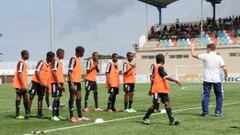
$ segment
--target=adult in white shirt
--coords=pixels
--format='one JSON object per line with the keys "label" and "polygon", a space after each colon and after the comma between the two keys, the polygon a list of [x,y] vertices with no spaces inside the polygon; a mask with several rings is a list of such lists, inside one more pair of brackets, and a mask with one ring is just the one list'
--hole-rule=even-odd
{"label": "adult in white shirt", "polygon": [[223,70],[225,76],[224,77],[226,81],[227,79],[227,70],[224,61],[221,56],[220,56],[215,52],[216,46],[213,44],[208,44],[207,47],[207,53],[205,54],[198,54],[195,50],[194,46],[192,46],[191,52],[193,57],[203,61],[203,69],[204,67],[203,76],[203,83],[202,102],[202,116],[206,117],[209,113],[208,107],[209,105],[209,99],[212,86],[213,87],[216,98],[216,104],[215,115],[218,117],[222,116],[223,112],[222,113],[223,95],[223,87],[221,82],[220,73],[221,75],[221,70]]}

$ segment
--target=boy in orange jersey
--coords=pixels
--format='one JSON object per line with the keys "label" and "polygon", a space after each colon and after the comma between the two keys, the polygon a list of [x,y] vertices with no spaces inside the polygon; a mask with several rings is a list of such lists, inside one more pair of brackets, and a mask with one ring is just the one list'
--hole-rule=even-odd
{"label": "boy in orange jersey", "polygon": [[135,112],[137,111],[132,108],[132,106],[134,93],[135,83],[135,65],[133,64],[132,63],[134,56],[135,55],[131,52],[128,52],[127,55],[127,60],[128,61],[124,62],[123,67],[123,80],[124,84],[123,88],[125,93],[124,100],[124,112]]}
{"label": "boy in orange jersey", "polygon": [[113,53],[112,56],[112,62],[111,62],[107,65],[106,74],[106,85],[108,89],[109,99],[108,97],[107,111],[110,112],[115,112],[116,110],[115,105],[116,97],[119,93],[120,83],[120,77],[121,71],[119,69],[117,64],[118,60],[119,57],[117,53]]}
{"label": "boy in orange jersey", "polygon": [[50,71],[50,65],[53,60],[54,60],[55,54],[52,52],[48,52],[46,58],[46,60],[40,60],[37,65],[35,69],[35,72],[33,76],[31,86],[29,90],[30,97],[29,98],[29,111],[31,110],[32,100],[33,100],[35,95],[37,94],[38,96],[38,103],[37,101],[38,108],[37,117],[40,118],[44,117],[44,115],[42,113],[42,105],[44,94],[47,88],[49,83]]}
{"label": "boy in orange jersey", "polygon": [[143,119],[143,123],[147,125],[151,124],[150,123],[149,118],[150,116],[154,111],[157,107],[159,105],[160,101],[165,105],[165,107],[168,117],[169,121],[169,125],[178,125],[180,121],[176,121],[173,116],[170,103],[169,97],[169,93],[170,91],[168,81],[170,81],[174,82],[180,86],[181,86],[181,83],[179,81],[172,78],[168,76],[164,69],[163,65],[165,64],[165,59],[164,55],[160,54],[159,53],[156,57],[156,64],[152,65],[151,67],[152,71],[152,75],[151,88],[149,91],[149,95],[153,96],[153,104],[149,109],[145,115]]}
{"label": "boy in orange jersey", "polygon": [[96,78],[97,80],[97,74],[99,71],[98,62],[99,56],[98,52],[93,52],[92,57],[91,59],[86,62],[86,67],[85,84],[85,91],[86,89],[85,98],[85,102],[84,111],[87,112],[89,111],[88,106],[88,100],[90,92],[91,91],[93,91],[94,97],[95,107],[95,111],[103,111],[101,110],[103,109],[99,108],[98,101],[98,90],[97,83]]}
{"label": "boy in orange jersey", "polygon": [[[81,96],[82,98],[81,91],[81,82],[82,72],[81,59],[79,58],[83,57],[85,50],[82,46],[77,46],[75,50],[75,56],[71,58],[69,64],[68,79],[70,96],[69,100],[69,104],[70,122],[74,122],[72,123],[78,122],[84,120],[82,121],[90,120],[86,117],[83,117],[81,107]],[[76,117],[75,119],[73,109],[74,101],[75,100],[76,100],[76,104],[78,115],[77,119]]]}
{"label": "boy in orange jersey", "polygon": [[64,89],[64,76],[62,63],[61,61],[64,57],[64,50],[60,48],[60,49],[57,50],[56,53],[57,58],[53,61],[50,72],[50,75],[51,91],[53,99],[52,108],[52,120],[55,121],[59,121],[65,119],[59,115],[60,103],[60,98],[62,97],[62,93]]}
{"label": "boy in orange jersey", "polygon": [[21,53],[21,58],[17,64],[15,75],[14,77],[12,86],[16,89],[16,118],[19,119],[23,119],[24,117],[19,115],[20,107],[21,98],[23,97],[23,103],[25,108],[25,118],[27,119],[29,115],[28,106],[28,102],[27,87],[28,83],[27,64],[24,62],[29,59],[29,52],[25,50],[24,49]]}

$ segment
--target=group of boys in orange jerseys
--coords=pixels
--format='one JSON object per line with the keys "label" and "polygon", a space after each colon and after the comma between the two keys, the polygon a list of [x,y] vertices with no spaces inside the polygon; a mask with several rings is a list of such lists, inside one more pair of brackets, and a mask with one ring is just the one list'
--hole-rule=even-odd
{"label": "group of boys in orange jerseys", "polygon": [[[53,99],[51,110],[52,110],[52,120],[55,121],[65,120],[65,118],[60,115],[60,100],[64,91],[64,77],[63,66],[61,61],[64,57],[64,50],[59,48],[56,52],[56,58],[53,52],[48,52],[45,60],[40,60],[36,65],[32,80],[29,89],[28,86],[28,79],[27,64],[24,62],[29,59],[29,52],[24,49],[21,53],[21,58],[17,64],[16,71],[13,82],[13,86],[16,90],[16,118],[24,118],[28,119],[30,115],[32,103],[35,95],[38,95],[37,107],[38,105],[37,115],[38,119],[44,117],[42,110],[42,104],[45,93],[47,97],[51,92]],[[94,111],[104,111],[99,107],[98,100],[98,96],[97,75],[99,71],[99,56],[98,52],[94,52],[91,58],[86,62],[85,87],[84,109],[81,104],[82,96],[81,90],[82,72],[81,57],[83,57],[85,50],[82,46],[75,47],[75,55],[70,59],[67,78],[69,89],[69,100],[68,104],[69,110],[69,121],[74,123],[81,121],[87,121],[90,119],[83,116],[82,111],[87,112],[89,111],[88,104],[88,99],[91,91],[93,91],[95,106]],[[135,64],[133,63],[134,55],[132,52],[127,52],[127,61],[123,65],[123,70],[120,70],[118,63],[118,59],[119,57],[117,53],[112,53],[112,61],[108,63],[106,71],[106,86],[109,94],[106,111],[111,112],[119,111],[115,107],[116,97],[119,93],[120,85],[120,75],[123,75],[123,88],[125,93],[124,98],[124,112],[137,112],[132,108],[135,85],[136,81],[135,76]],[[168,76],[164,69],[165,58],[162,54],[156,55],[156,64],[151,65],[151,72],[150,76],[151,80],[151,87],[149,92],[149,96],[153,96],[153,105],[148,110],[143,119],[143,124],[150,124],[149,117],[159,106],[160,102],[164,103],[169,120],[169,125],[178,125],[180,122],[174,119],[171,109],[169,97],[168,98],[169,90],[168,81],[172,81],[181,86],[180,82]],[[21,99],[22,97],[25,109],[25,116],[21,116],[19,112]],[[77,117],[74,117],[74,101],[77,109]],[[48,98],[46,98],[47,103],[49,104]]]}

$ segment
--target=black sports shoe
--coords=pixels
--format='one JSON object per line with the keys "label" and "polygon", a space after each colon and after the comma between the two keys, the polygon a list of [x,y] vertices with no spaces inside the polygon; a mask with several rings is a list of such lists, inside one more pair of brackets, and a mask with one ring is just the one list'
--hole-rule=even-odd
{"label": "black sports shoe", "polygon": [[169,123],[169,125],[179,125],[181,123],[179,121],[175,120],[174,121]]}
{"label": "black sports shoe", "polygon": [[39,114],[35,117],[40,118],[44,118],[44,115],[43,114]]}
{"label": "black sports shoe", "polygon": [[25,114],[25,119],[28,119],[30,116],[30,114],[28,113]]}
{"label": "black sports shoe", "polygon": [[202,113],[201,116],[204,117],[208,117],[208,114]]}

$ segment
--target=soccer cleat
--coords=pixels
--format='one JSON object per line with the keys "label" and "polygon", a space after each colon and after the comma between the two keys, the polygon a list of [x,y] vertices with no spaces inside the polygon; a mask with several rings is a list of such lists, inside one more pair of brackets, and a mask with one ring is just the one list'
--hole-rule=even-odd
{"label": "soccer cleat", "polygon": [[160,112],[161,114],[165,114],[166,113],[166,109],[161,109]]}
{"label": "soccer cleat", "polygon": [[169,123],[169,125],[179,125],[181,123],[179,121],[175,120],[174,121]]}
{"label": "soccer cleat", "polygon": [[216,113],[215,116],[218,117],[222,117],[224,115],[221,113]]}
{"label": "soccer cleat", "polygon": [[54,117],[53,116],[51,120],[53,121],[56,121],[57,122],[61,120],[56,116],[55,116]]}
{"label": "soccer cleat", "polygon": [[66,118],[62,116],[58,116],[59,119],[62,120],[66,120]]}
{"label": "soccer cleat", "polygon": [[113,112],[112,109],[108,109],[105,111],[109,112]]}
{"label": "soccer cleat", "polygon": [[79,122],[78,119],[77,119],[74,117],[73,117],[69,119],[70,122],[75,123]]}
{"label": "soccer cleat", "polygon": [[208,117],[208,114],[203,114],[205,113],[201,114],[202,117]]}
{"label": "soccer cleat", "polygon": [[132,113],[138,112],[132,108],[131,108],[128,110]]}
{"label": "soccer cleat", "polygon": [[21,116],[17,116],[16,119],[24,119],[26,117],[19,115]]}
{"label": "soccer cleat", "polygon": [[121,110],[114,108],[112,108],[112,112],[120,112]]}
{"label": "soccer cleat", "polygon": [[89,121],[90,119],[86,117],[80,117],[82,118],[77,118],[78,121]]}
{"label": "soccer cleat", "polygon": [[28,119],[30,116],[30,114],[28,113],[26,114],[25,115],[25,119]]}
{"label": "soccer cleat", "polygon": [[129,109],[125,109],[124,112],[129,113],[131,111]]}
{"label": "soccer cleat", "polygon": [[150,120],[148,119],[143,119],[143,124],[148,125],[150,125]]}
{"label": "soccer cleat", "polygon": [[95,108],[94,112],[95,111],[96,112],[100,112],[104,111],[100,108]]}
{"label": "soccer cleat", "polygon": [[52,106],[49,106],[48,109],[50,111],[52,111]]}
{"label": "soccer cleat", "polygon": [[83,112],[89,112],[89,109],[87,107],[83,109]]}
{"label": "soccer cleat", "polygon": [[44,115],[43,114],[39,114],[35,117],[40,118],[44,118]]}

